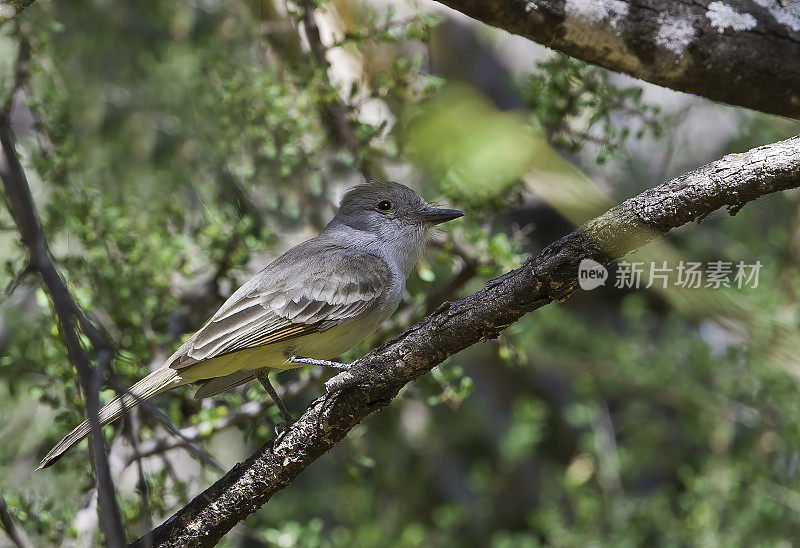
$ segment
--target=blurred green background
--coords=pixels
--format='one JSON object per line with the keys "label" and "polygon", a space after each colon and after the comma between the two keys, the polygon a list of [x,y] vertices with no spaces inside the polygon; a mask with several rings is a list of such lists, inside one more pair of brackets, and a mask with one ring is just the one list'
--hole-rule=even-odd
{"label": "blurred green background", "polygon": [[[473,22],[432,2],[396,0],[134,2],[101,0],[39,1],[17,19],[0,22],[0,98],[10,111],[32,189],[57,262],[81,306],[109,333],[118,352],[113,371],[130,384],[174,351],[235,288],[282,251],[321,230],[345,189],[368,178],[391,178],[418,189],[426,199],[466,210],[468,216],[439,233],[411,278],[399,313],[344,360],[355,359],[446,301],[468,294],[615,203],[718,157],[800,133],[800,124],[690,97],[608,72]],[[703,289],[614,288],[614,270],[607,285],[544,308],[506,330],[500,339],[462,351],[408,389],[221,541],[223,546],[383,547],[442,546],[792,546],[800,537],[800,404],[798,381],[800,193],[788,192],[751,203],[733,218],[723,212],[628,257],[627,261],[761,262],[758,287]],[[6,208],[0,209],[0,285],[10,287],[0,306],[0,491],[35,545],[100,546],[94,486],[85,441],[49,470],[33,472],[44,452],[82,418],[83,404],[45,292],[34,276],[18,277],[27,257]],[[104,431],[128,533],[134,539],[173,513],[220,475],[173,442],[143,458],[144,482],[119,422]],[[259,386],[248,387],[198,403],[189,388],[160,396],[154,402],[228,468],[273,436],[269,420],[278,418]],[[279,375],[294,414],[322,391],[327,372],[306,370]],[[132,422],[141,450],[152,437],[175,441],[146,412],[136,412]],[[305,28],[308,7],[315,7],[319,36]],[[242,411],[266,408],[262,417]]]}

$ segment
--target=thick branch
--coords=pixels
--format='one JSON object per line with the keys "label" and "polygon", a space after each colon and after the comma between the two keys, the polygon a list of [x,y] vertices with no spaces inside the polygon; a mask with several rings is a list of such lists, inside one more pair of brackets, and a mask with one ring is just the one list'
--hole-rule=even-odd
{"label": "thick branch", "polygon": [[302,417],[275,440],[270,441],[151,533],[155,546],[211,546],[240,521],[266,503],[272,495],[289,485],[305,468],[343,439],[347,432],[372,413],[388,405],[400,389],[456,353],[480,341],[497,337],[501,331],[528,313],[551,302],[565,299],[576,289],[578,265],[584,257],[607,263],[682,225],[704,217],[723,206],[735,212],[744,204],[768,193],[800,187],[800,136],[785,141],[729,156],[645,192],[625,202],[547,247],[538,257],[528,259],[522,267],[488,283],[484,289],[468,297],[444,305],[392,341],[359,360],[353,368],[328,381],[332,391],[312,402]]}
{"label": "thick branch", "polygon": [[[790,5],[785,7],[779,0],[727,0],[723,2],[706,0],[535,0],[437,0],[443,4],[488,24],[528,38],[577,58],[663,86],[731,104],[800,119],[800,47],[800,14]],[[14,16],[32,4],[33,0],[0,0],[0,19]],[[338,134],[345,125],[338,105],[334,105],[331,120]],[[315,42],[315,24],[309,23],[309,38],[317,58],[324,53]]]}
{"label": "thick branch", "polygon": [[[800,15],[793,4],[775,0],[538,0],[438,0],[439,2],[485,23],[528,38],[577,58],[660,85],[730,104],[800,119]],[[17,15],[36,0],[0,0],[0,20]],[[308,29],[315,55],[319,58],[320,52],[314,41],[315,25],[311,22]],[[337,132],[343,127],[340,111],[330,115]]]}
{"label": "thick branch", "polygon": [[731,104],[800,119],[800,20],[800,13],[779,0],[636,0],[438,0],[439,2],[485,23],[528,38],[577,58],[663,86]]}

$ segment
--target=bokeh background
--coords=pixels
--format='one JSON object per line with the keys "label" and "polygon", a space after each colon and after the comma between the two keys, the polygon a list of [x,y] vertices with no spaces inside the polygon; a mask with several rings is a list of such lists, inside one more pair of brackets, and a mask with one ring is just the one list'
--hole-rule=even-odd
{"label": "bokeh background", "polygon": [[[264,1],[40,0],[17,19],[0,22],[0,97],[10,112],[33,193],[59,266],[82,307],[109,333],[118,352],[113,372],[127,384],[140,378],[197,329],[235,288],[279,253],[324,228],[344,190],[367,179],[393,179],[414,187],[429,200],[464,209],[468,216],[439,232],[412,276],[398,314],[343,360],[355,359],[446,301],[468,294],[615,203],[709,161],[799,133],[800,124],[676,93],[592,66],[482,25],[430,1],[392,0]],[[339,547],[486,546],[792,546],[800,537],[799,271],[800,193],[786,192],[748,205],[734,217],[721,212],[633,255],[627,261],[761,262],[758,287],[704,289],[615,288],[613,282],[535,312],[490,341],[456,355],[407,390],[221,541],[223,546]],[[6,208],[0,210],[0,333],[0,491],[35,545],[100,546],[94,482],[85,441],[50,470],[33,471],[45,451],[82,418],[83,403],[46,294],[36,278],[24,275],[26,254]],[[141,467],[121,422],[104,430],[128,534],[136,539],[218,478],[219,471],[187,450],[146,412],[136,411],[127,425],[137,441]],[[198,402],[189,388],[159,396],[156,405],[226,470],[270,438],[277,415],[259,385]],[[322,392],[327,372],[306,369],[277,376],[293,413]]]}

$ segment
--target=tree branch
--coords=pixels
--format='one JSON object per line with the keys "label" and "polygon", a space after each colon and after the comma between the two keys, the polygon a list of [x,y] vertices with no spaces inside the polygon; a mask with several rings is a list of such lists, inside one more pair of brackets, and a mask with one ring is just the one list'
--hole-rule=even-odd
{"label": "tree branch", "polygon": [[720,2],[685,0],[438,0],[439,2],[487,24],[530,39],[574,57],[663,86],[731,104],[800,119],[800,16],[778,0],[753,2],[749,0],[727,0]]}
{"label": "tree branch", "polygon": [[[780,0],[711,2],[702,0],[437,0],[443,4],[485,23],[528,38],[574,57],[666,87],[734,105],[747,107],[769,113],[800,119],[800,53],[800,16]],[[0,19],[13,17],[32,4],[35,0],[0,0]],[[338,105],[330,114],[336,133],[346,128]],[[309,20],[309,40],[319,60],[320,48],[314,41],[315,24]],[[341,137],[349,139],[347,131]]]}
{"label": "tree branch", "polygon": [[33,545],[25,532],[13,516],[2,494],[0,494],[0,525],[14,545],[18,548],[31,548]]}
{"label": "tree branch", "polygon": [[[32,197],[26,176],[14,146],[15,141],[9,118],[0,108],[0,176],[12,216],[17,226],[23,245],[28,249],[30,256],[30,266],[38,272],[49,292],[58,322],[59,329],[71,360],[77,370],[87,401],[87,414],[96,443],[92,443],[92,455],[97,478],[99,498],[107,544],[111,546],[123,546],[125,537],[120,512],[115,500],[113,484],[104,447],[98,413],[100,408],[99,393],[103,371],[113,358],[113,352],[75,302],[51,258],[47,242]],[[97,355],[97,367],[93,367],[81,344],[78,330],[79,326],[93,342]]]}
{"label": "tree branch", "polygon": [[[501,331],[526,314],[549,303],[566,299],[576,289],[578,265],[583,258],[591,258],[605,264],[682,225],[702,218],[724,206],[736,211],[745,203],[774,192],[800,187],[800,136],[788,140],[758,148],[743,154],[734,154],[651,189],[623,203],[547,247],[538,257],[528,259],[523,266],[487,283],[484,289],[466,298],[444,305],[396,338],[358,361],[352,368],[327,382],[330,392],[312,402],[301,418],[275,439],[270,441],[152,532],[153,546],[212,546],[236,524],[265,504],[273,495],[287,486],[309,465],[339,442],[351,429],[369,415],[387,406],[402,388],[454,354],[478,342],[497,337]],[[132,546],[142,546],[141,539]]]}

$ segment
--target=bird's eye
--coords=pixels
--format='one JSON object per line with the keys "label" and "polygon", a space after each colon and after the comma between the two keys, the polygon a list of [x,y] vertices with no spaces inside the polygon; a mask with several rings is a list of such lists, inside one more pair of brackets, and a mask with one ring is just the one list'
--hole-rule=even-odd
{"label": "bird's eye", "polygon": [[381,200],[377,205],[377,209],[380,211],[386,212],[390,210],[391,210],[393,203],[388,200]]}

